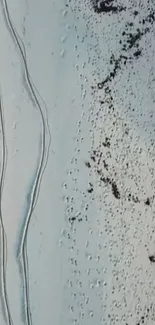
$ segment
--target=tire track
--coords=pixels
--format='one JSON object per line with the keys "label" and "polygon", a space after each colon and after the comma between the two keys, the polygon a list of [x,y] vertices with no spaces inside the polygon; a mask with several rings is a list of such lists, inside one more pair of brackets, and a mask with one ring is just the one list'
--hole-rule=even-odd
{"label": "tire track", "polygon": [[7,292],[6,281],[6,274],[7,254],[7,239],[4,227],[2,213],[2,205],[1,207],[2,200],[2,196],[4,184],[5,175],[7,160],[7,150],[5,138],[4,119],[3,113],[2,94],[0,94],[0,120],[2,136],[2,163],[1,167],[0,184],[0,242],[1,244],[0,249],[1,259],[0,257],[1,263],[1,267],[0,272],[1,270],[1,275],[0,279],[1,285],[2,301],[2,305],[4,316],[8,325],[13,325],[9,304]]}
{"label": "tire track", "polygon": [[[34,84],[33,83],[28,69],[26,57],[26,53],[25,46],[23,42],[16,31],[13,25],[10,15],[7,2],[6,0],[2,0],[2,4],[5,18],[7,25],[13,37],[14,41],[17,46],[21,56],[23,62],[26,82],[30,92],[31,96],[35,103],[38,110],[39,110],[42,128],[41,131],[41,148],[39,165],[36,172],[36,176],[33,184],[30,196],[30,201],[27,214],[25,221],[24,227],[22,231],[21,239],[17,254],[17,257],[20,262],[22,269],[23,273],[24,293],[25,307],[26,325],[32,325],[30,305],[29,290],[28,263],[27,250],[27,245],[26,245],[28,229],[32,214],[38,199],[42,177],[45,170],[47,164],[51,139],[50,131],[48,123],[47,108],[45,103]],[[45,115],[44,117],[43,109],[39,101],[38,96],[40,97],[44,105],[45,109]],[[47,133],[49,138],[46,146]]]}

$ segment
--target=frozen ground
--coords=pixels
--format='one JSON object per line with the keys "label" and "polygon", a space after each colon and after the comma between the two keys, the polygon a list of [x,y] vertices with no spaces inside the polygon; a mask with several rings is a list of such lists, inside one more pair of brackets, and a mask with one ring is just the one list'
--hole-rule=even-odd
{"label": "frozen ground", "polygon": [[[5,225],[1,229],[1,301],[0,324],[17,325],[21,324],[30,325],[87,325],[142,325],[153,325],[155,321],[155,193],[155,112],[154,108],[155,102],[155,5],[153,0],[106,1],[84,0],[34,1],[24,0],[1,0],[0,13],[0,37],[1,41],[0,62],[1,109],[1,172],[5,166],[1,179],[1,220]],[[44,125],[45,127],[45,153],[44,150]],[[28,229],[24,226],[29,219]]]}

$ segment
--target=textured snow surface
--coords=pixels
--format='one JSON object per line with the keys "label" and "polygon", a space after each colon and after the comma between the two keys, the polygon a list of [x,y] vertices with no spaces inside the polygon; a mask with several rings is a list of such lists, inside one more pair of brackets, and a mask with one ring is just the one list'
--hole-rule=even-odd
{"label": "textured snow surface", "polygon": [[154,325],[155,319],[155,141],[155,2],[150,0],[56,0],[1,0],[0,7],[0,187],[0,324],[6,325]]}

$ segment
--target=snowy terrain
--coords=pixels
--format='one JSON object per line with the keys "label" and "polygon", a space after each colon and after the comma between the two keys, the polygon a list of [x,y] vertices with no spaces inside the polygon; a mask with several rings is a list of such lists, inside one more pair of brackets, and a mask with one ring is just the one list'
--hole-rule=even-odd
{"label": "snowy terrain", "polygon": [[0,293],[1,300],[0,324],[15,325],[88,325],[153,325],[155,321],[155,147],[155,20],[155,4],[153,0],[101,0],[42,0],[1,0],[0,13],[0,37],[1,41],[0,64],[0,136],[1,160],[0,249]]}

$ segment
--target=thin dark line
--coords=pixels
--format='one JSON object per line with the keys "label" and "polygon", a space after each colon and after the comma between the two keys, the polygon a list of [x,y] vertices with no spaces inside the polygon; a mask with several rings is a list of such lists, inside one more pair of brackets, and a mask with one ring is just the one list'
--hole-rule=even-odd
{"label": "thin dark line", "polygon": [[[28,325],[31,325],[32,322],[31,319],[29,292],[28,273],[28,267],[27,252],[25,251],[26,247],[26,242],[28,229],[31,217],[39,195],[41,180],[47,164],[48,157],[51,138],[50,133],[47,115],[46,117],[47,123],[45,123],[43,112],[38,99],[35,93],[34,89],[36,89],[31,80],[27,65],[26,57],[26,53],[25,46],[23,42],[16,32],[12,22],[10,16],[8,8],[7,1],[3,0],[3,6],[7,23],[17,45],[21,55],[24,64],[26,80],[33,98],[35,101],[36,105],[39,110],[41,119],[42,127],[42,146],[39,166],[37,169],[36,178],[35,178],[31,193],[31,197],[28,212],[26,218],[21,240],[19,253],[18,258],[20,258],[22,262],[23,266],[24,287],[25,301],[26,306],[25,307],[25,311]],[[45,151],[46,143],[46,126],[49,134],[49,142],[46,150]],[[45,107],[46,109],[46,104]]]}
{"label": "thin dark line", "polygon": [[1,248],[1,257],[2,261],[1,268],[1,282],[3,293],[3,302],[5,310],[8,325],[12,325],[13,323],[11,316],[9,305],[7,293],[6,282],[6,274],[7,254],[7,240],[4,227],[2,213],[2,209],[1,205],[2,199],[2,195],[4,184],[5,173],[6,169],[7,155],[6,143],[5,138],[4,121],[2,109],[3,105],[2,104],[2,96],[0,93],[0,117],[2,133],[2,153],[3,151],[2,166],[0,182],[0,216],[1,236],[2,243]]}

